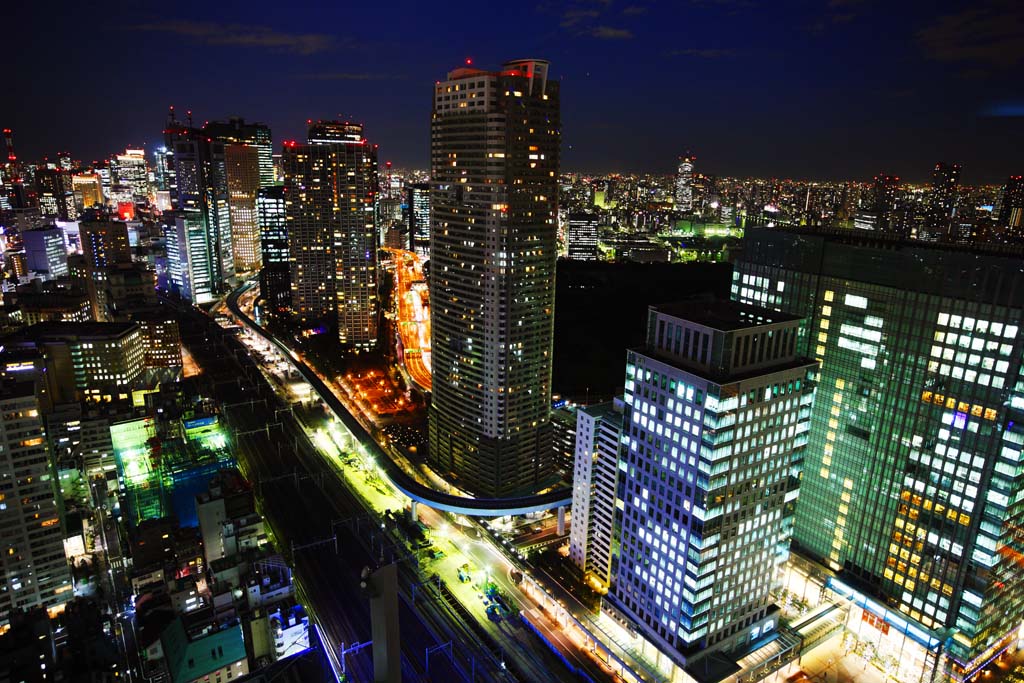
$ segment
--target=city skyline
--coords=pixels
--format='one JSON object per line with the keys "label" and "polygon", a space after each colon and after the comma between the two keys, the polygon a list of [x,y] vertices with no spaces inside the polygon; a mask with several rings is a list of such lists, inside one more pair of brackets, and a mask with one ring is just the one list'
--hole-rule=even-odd
{"label": "city skyline", "polygon": [[[866,3],[834,2],[820,8],[794,5],[764,9],[743,2],[689,4],[683,7],[609,2],[540,5],[499,23],[494,39],[484,42],[462,40],[465,18],[420,35],[424,12],[400,12],[388,24],[374,8],[346,8],[344,25],[383,27],[381,33],[325,30],[342,10],[317,10],[298,19],[286,8],[260,7],[261,12],[203,11],[204,20],[156,21],[154,11],[125,7],[114,24],[101,26],[87,8],[70,8],[49,21],[54,42],[70,44],[85,29],[117,41],[176,45],[180,68],[165,68],[161,59],[96,64],[99,78],[131,81],[132,107],[118,107],[84,81],[29,96],[23,89],[54,75],[58,57],[18,47],[28,34],[12,34],[13,70],[26,76],[15,80],[7,102],[32,102],[31,107],[0,107],[0,124],[13,129],[21,158],[43,158],[65,148],[84,160],[99,159],[127,145],[153,150],[158,141],[144,121],[162,116],[169,104],[218,120],[241,112],[270,125],[277,140],[302,139],[302,122],[310,118],[348,118],[366,122],[381,143],[381,157],[399,165],[427,167],[429,135],[423,101],[438,72],[468,57],[479,63],[498,63],[511,52],[522,57],[540,56],[558,62],[566,106],[564,168],[598,172],[671,171],[677,155],[690,148],[701,158],[701,171],[716,175],[867,179],[884,170],[921,183],[939,158],[963,165],[963,183],[998,182],[1018,170],[1014,153],[1024,141],[1024,126],[1015,106],[1024,93],[1009,71],[1021,61],[1019,10],[1009,3],[989,2],[966,9],[947,2],[925,14],[913,6],[882,8]],[[74,126],[62,117],[67,99],[78,103]],[[40,10],[20,6],[13,11],[29,24]],[[178,74],[206,72],[202,83]],[[268,87],[286,96],[266,99]]]}

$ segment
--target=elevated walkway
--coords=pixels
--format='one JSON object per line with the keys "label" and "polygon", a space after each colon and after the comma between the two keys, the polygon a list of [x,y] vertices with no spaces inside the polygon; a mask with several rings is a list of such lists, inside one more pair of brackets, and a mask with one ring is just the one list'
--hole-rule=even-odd
{"label": "elevated walkway", "polygon": [[414,501],[435,509],[473,517],[493,517],[525,514],[570,506],[572,501],[572,488],[562,488],[538,495],[514,498],[474,498],[450,494],[438,491],[417,481],[394,462],[391,457],[375,440],[355,417],[350,414],[333,392],[306,363],[301,360],[284,344],[245,314],[238,305],[238,297],[251,286],[249,282],[234,290],[226,299],[227,306],[244,324],[276,347],[301,375],[319,397],[332,411],[357,441],[363,445],[379,465],[383,474],[393,486]]}

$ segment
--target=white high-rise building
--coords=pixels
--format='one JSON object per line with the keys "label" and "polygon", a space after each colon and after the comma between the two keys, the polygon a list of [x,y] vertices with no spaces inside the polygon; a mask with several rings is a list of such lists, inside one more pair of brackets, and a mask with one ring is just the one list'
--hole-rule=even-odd
{"label": "white high-rise building", "polygon": [[697,158],[689,153],[679,158],[675,190],[675,209],[678,211],[687,212],[693,210],[693,190],[692,186],[694,163]]}
{"label": "white high-rise building", "polygon": [[616,488],[618,473],[618,452],[621,439],[624,403],[618,398],[613,401],[577,409],[576,445],[573,472],[573,491],[569,549],[569,556],[594,584],[607,588],[611,578],[611,561],[615,534]]}
{"label": "white high-rise building", "polygon": [[572,260],[598,261],[598,215],[591,213],[573,213],[568,215],[567,238],[567,257]]}
{"label": "white high-rise building", "polygon": [[807,443],[817,363],[795,355],[800,318],[755,307],[705,298],[650,308],[645,346],[627,353],[624,425],[618,475],[622,505],[617,572],[609,600],[683,669],[716,650],[724,656],[756,641],[778,625],[769,593],[789,552],[792,502],[797,496],[797,470]]}

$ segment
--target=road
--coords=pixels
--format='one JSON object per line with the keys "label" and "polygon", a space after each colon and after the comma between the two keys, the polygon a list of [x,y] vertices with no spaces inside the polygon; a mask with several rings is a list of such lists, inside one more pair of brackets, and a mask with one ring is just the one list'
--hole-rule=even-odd
{"label": "road", "polygon": [[413,381],[422,389],[428,392],[431,388],[431,335],[428,293],[422,270],[421,258],[412,251],[389,248],[384,248],[391,256],[395,274],[394,291],[397,318],[396,325],[399,335],[405,369]]}

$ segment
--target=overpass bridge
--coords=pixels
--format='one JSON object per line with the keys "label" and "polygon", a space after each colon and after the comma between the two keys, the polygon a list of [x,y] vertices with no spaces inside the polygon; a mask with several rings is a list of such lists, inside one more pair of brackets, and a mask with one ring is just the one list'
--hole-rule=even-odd
{"label": "overpass bridge", "polygon": [[244,313],[238,304],[238,297],[252,285],[251,280],[233,291],[225,300],[230,311],[247,326],[277,348],[338,418],[356,441],[364,446],[380,467],[383,474],[394,487],[413,501],[435,509],[472,517],[496,517],[508,515],[519,515],[559,508],[561,521],[564,508],[571,506],[572,488],[561,488],[542,494],[513,498],[477,498],[446,493],[432,488],[419,482],[397,464],[364,427],[344,406],[335,394],[305,362],[295,356],[292,350]]}

